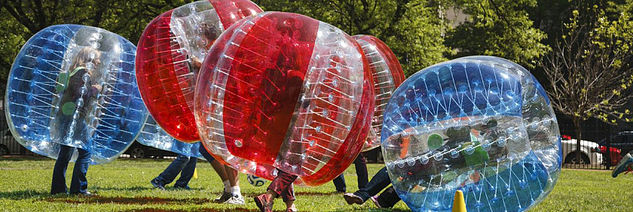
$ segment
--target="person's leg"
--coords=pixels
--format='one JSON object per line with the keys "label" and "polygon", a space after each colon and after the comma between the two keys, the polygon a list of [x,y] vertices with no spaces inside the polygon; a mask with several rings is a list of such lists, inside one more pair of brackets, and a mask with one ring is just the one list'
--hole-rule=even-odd
{"label": "person's leg", "polygon": [[354,163],[357,176],[358,186],[359,190],[363,189],[367,186],[368,182],[368,173],[366,163],[366,159],[364,153],[360,153],[358,157],[355,159]]}
{"label": "person's leg", "polygon": [[361,204],[363,203],[372,196],[375,195],[386,187],[391,184],[391,182],[387,172],[386,167],[384,167],[376,173],[372,178],[365,188],[359,190],[353,193],[347,193],[343,196],[348,204]]}
{"label": "person's leg", "polygon": [[379,196],[375,197],[371,197],[372,200],[377,207],[382,208],[392,208],[397,202],[401,200],[400,198],[397,194],[393,186],[388,187],[390,188],[385,189]]}
{"label": "person's leg", "polygon": [[224,172],[226,173],[226,177],[229,181],[230,186],[233,187],[238,186],[239,189],[239,178],[238,171],[229,166],[225,165],[224,166]]}
{"label": "person's leg", "polygon": [[225,187],[230,184],[223,164],[222,164],[210,155],[201,143],[200,146],[199,151],[204,158],[209,162],[222,181],[225,182]]}
{"label": "person's leg", "polygon": [[87,190],[87,185],[88,185],[86,176],[88,169],[90,165],[91,153],[88,151],[78,148],[78,156],[76,162],[74,166],[70,189],[70,194],[89,194]]}
{"label": "person's leg", "polygon": [[199,151],[204,158],[209,162],[214,170],[221,179],[223,183],[224,187],[222,194],[220,197],[214,199],[213,201],[217,203],[223,203],[230,199],[232,197],[233,197],[231,190],[231,184],[227,175],[225,165],[222,164],[210,155],[201,143],[200,146]]}
{"label": "person's leg", "polygon": [[[291,188],[292,184],[297,178],[297,176],[285,172],[278,169],[278,174],[268,187],[266,193],[255,197],[254,199],[256,203],[260,210],[265,212],[272,211],[273,202],[274,198],[278,197],[284,192],[286,192],[285,195],[288,195]],[[294,192],[292,189],[292,195]],[[288,196],[285,197],[288,198]]]}
{"label": "person's leg", "polygon": [[174,186],[175,188],[190,189],[188,185],[190,181],[194,174],[197,162],[197,158],[193,157],[190,157],[188,162],[182,170],[179,179],[175,182]]}
{"label": "person's leg", "polygon": [[75,148],[63,145],[60,145],[60,150],[54,166],[52,179],[51,190],[51,194],[67,193],[67,189],[65,181],[65,175],[69,161],[70,161]]}
{"label": "person's leg", "polygon": [[171,183],[187,164],[189,161],[189,157],[184,155],[178,155],[176,159],[158,176],[151,181],[152,185],[154,185],[156,188],[163,189],[165,185]]}
{"label": "person's leg", "polygon": [[345,182],[344,173],[341,174],[333,180],[334,186],[335,184],[336,192],[345,192],[346,190],[346,186]]}
{"label": "person's leg", "polygon": [[231,167],[224,165],[224,169],[226,174],[229,181],[230,188],[229,188],[228,192],[230,192],[232,196],[226,202],[226,203],[231,204],[244,204],[244,199],[241,193],[241,191],[239,185],[239,180],[238,171],[234,169]]}
{"label": "person's leg", "polygon": [[295,200],[296,200],[294,191],[294,187],[291,183],[290,187],[289,185],[286,190],[283,191],[281,195],[283,200],[286,205],[287,211],[297,211],[297,210],[294,204]]}

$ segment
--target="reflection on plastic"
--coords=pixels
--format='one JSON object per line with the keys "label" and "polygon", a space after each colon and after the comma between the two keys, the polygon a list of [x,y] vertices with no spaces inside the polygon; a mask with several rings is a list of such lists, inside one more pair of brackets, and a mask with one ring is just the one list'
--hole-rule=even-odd
{"label": "reflection on plastic", "polygon": [[6,115],[13,134],[18,142],[31,151],[53,158],[57,157],[60,144],[92,151],[92,164],[108,162],[120,155],[132,142],[138,134],[148,114],[142,103],[136,82],[134,63],[136,47],[131,43],[118,35],[99,28],[76,25],[56,25],[44,29],[33,36],[23,47],[17,57],[9,75],[6,99]]}
{"label": "reflection on plastic", "polygon": [[269,179],[273,178],[277,168],[298,176],[307,185],[317,185],[330,181],[346,169],[359,153],[369,129],[374,102],[371,74],[367,67],[367,62],[358,43],[351,37],[335,27],[302,15],[277,12],[269,12],[242,20],[227,30],[216,42],[210,51],[201,70],[196,89],[195,106],[195,116],[203,143],[213,156],[246,172]]}
{"label": "reflection on plastic", "polygon": [[199,150],[200,146],[200,142],[192,143],[187,143],[179,141],[175,139],[165,132],[155,121],[151,116],[149,116],[137,140],[140,144],[175,153],[181,155],[185,155],[189,157],[203,158]]}
{"label": "reflection on plastic", "polygon": [[200,139],[195,124],[193,113],[193,95],[197,73],[210,47],[225,29],[243,18],[262,12],[260,8],[249,0],[204,0],[194,2],[164,13],[153,20],[146,28],[139,41],[136,64],[139,85],[143,99],[156,122],[169,134],[180,141],[189,142],[195,142]]}
{"label": "reflection on plastic", "polygon": [[382,131],[383,155],[394,187],[404,202],[414,211],[450,210],[453,202],[452,197],[456,190],[463,191],[467,209],[471,211],[523,211],[543,200],[552,189],[559,175],[561,165],[560,136],[556,118],[544,89],[529,72],[519,65],[503,59],[494,57],[477,56],[457,59],[429,67],[411,76],[396,90],[388,104]]}
{"label": "reflection on plastic", "polygon": [[380,134],[383,121],[383,114],[386,107],[387,103],[395,89],[405,80],[405,76],[401,66],[395,55],[387,45],[376,37],[365,35],[357,35],[353,38],[360,44],[363,51],[368,60],[370,70],[372,74],[374,84],[375,100],[375,110],[372,119],[372,124],[366,143],[363,148],[363,151],[369,151],[380,146]]}

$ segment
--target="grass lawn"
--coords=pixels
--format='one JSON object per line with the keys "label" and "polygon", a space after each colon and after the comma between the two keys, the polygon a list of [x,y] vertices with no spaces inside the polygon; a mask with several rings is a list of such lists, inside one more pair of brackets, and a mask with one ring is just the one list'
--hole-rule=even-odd
{"label": "grass lawn", "polygon": [[[246,199],[246,205],[236,206],[211,203],[212,199],[220,195],[222,183],[209,165],[203,161],[198,164],[198,178],[191,181],[192,191],[172,190],[162,191],[153,188],[149,181],[160,173],[169,164],[171,160],[140,160],[120,159],[105,165],[91,166],[88,174],[89,190],[98,193],[97,197],[84,198],[62,195],[50,196],[49,192],[54,161],[50,159],[14,159],[0,158],[0,210],[7,211],[174,211],[256,211],[256,206],[252,200],[254,196],[264,191],[266,187],[254,187],[247,183],[245,174],[240,176],[242,192]],[[614,179],[610,177],[610,172],[602,171],[564,170],[554,190],[543,202],[533,209],[533,211],[631,211],[633,204],[633,175],[627,175]],[[378,211],[370,201],[361,206],[348,206],[343,199],[341,194],[334,193],[335,189],[332,182],[318,187],[295,187],[298,198],[297,206],[300,211],[364,211],[369,210]],[[345,172],[348,191],[356,190],[356,176],[352,167]],[[370,177],[383,166],[372,163],[369,167]],[[404,211],[409,209],[401,201],[392,211]],[[286,208],[281,200],[276,200],[275,210],[282,211]],[[70,164],[67,179],[70,183],[70,176],[74,164]]]}

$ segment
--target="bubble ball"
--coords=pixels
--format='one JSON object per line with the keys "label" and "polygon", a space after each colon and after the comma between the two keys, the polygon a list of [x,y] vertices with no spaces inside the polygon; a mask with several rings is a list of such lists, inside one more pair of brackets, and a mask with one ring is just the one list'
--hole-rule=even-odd
{"label": "bubble ball", "polygon": [[184,155],[190,157],[203,158],[199,150],[200,146],[200,142],[192,143],[188,143],[182,142],[174,138],[164,131],[155,121],[150,115],[137,139],[140,144],[175,153],[180,155]]}
{"label": "bubble ball", "polygon": [[241,21],[230,28],[218,39],[209,52],[198,78],[195,101],[195,115],[203,145],[219,160],[236,167],[240,171],[271,179],[276,175],[276,168],[299,177],[298,183],[312,186],[329,182],[347,168],[360,152],[369,129],[374,104],[372,79],[367,62],[358,43],[351,37],[336,27],[302,15],[278,12],[267,12]]}
{"label": "bubble ball", "polygon": [[251,174],[247,175],[247,179],[250,184],[256,187],[260,187],[264,185],[265,185],[266,181],[265,179],[258,177],[254,175],[249,175]]}
{"label": "bubble ball", "polygon": [[370,131],[362,151],[369,151],[380,146],[380,133],[382,128],[383,116],[387,103],[395,89],[405,80],[405,76],[401,66],[397,58],[390,48],[382,41],[375,37],[367,35],[355,35],[354,38],[359,44],[368,60],[369,64],[369,68],[372,73],[374,85],[375,101],[375,109],[372,120]]}
{"label": "bubble ball", "polygon": [[485,56],[475,56],[456,59],[429,67],[408,78],[394,93],[387,106],[382,132],[383,157],[393,185],[401,199],[414,211],[450,211],[456,190],[463,190],[467,211],[524,211],[543,200],[553,188],[561,170],[560,135],[555,115],[545,91],[536,79],[524,68],[510,61],[501,58]]}
{"label": "bubble ball", "polygon": [[91,164],[96,164],[108,162],[118,157],[136,138],[148,114],[142,102],[136,81],[134,66],[136,47],[123,37],[99,28],[77,25],[54,25],[41,30],[28,40],[17,56],[9,74],[5,101],[6,115],[12,133],[18,142],[31,151],[56,159],[61,145],[80,148],[92,152]]}
{"label": "bubble ball", "polygon": [[169,11],[159,16],[149,23],[139,40],[136,65],[140,91],[149,111],[158,124],[168,133],[178,140],[185,142],[196,142],[200,140],[193,115],[193,98],[197,73],[210,47],[223,31],[234,23],[243,18],[262,12],[257,5],[248,0],[205,0],[193,2]]}

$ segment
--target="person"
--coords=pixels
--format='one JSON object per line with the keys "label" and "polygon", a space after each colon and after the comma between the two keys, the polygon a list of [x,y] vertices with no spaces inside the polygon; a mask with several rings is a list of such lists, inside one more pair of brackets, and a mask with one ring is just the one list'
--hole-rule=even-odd
{"label": "person", "polygon": [[272,212],[273,203],[275,198],[281,196],[283,200],[286,205],[286,212],[296,212],[297,210],[294,204],[296,199],[295,197],[293,184],[298,176],[283,171],[279,169],[276,170],[278,174],[267,188],[267,192],[253,198],[260,211],[265,212]]}
{"label": "person", "polygon": [[[368,182],[368,174],[366,164],[366,160],[363,152],[361,152],[354,161],[355,168],[357,176],[358,185],[358,189],[361,189],[365,187]],[[345,181],[344,174],[342,174],[333,180],[336,190],[337,193],[342,193],[346,192],[346,186]]]}
{"label": "person", "polygon": [[177,189],[182,189],[189,190],[190,188],[188,184],[194,173],[197,161],[197,157],[190,157],[185,155],[179,154],[175,160],[158,176],[150,181],[153,186],[161,190],[165,190],[165,185],[171,183],[180,172],[180,178],[176,182],[173,187]]}
{"label": "person", "polygon": [[[61,95],[60,104],[54,110],[55,117],[51,123],[51,140],[60,143],[59,153],[54,167],[51,188],[51,194],[68,193],[65,180],[65,175],[68,164],[76,148],[78,151],[78,156],[73,171],[70,189],[70,194],[75,194],[87,196],[93,195],[87,191],[87,180],[86,176],[90,161],[91,153],[89,149],[92,135],[94,130],[89,129],[90,125],[88,114],[93,113],[87,105],[92,105],[95,101],[96,97],[101,91],[101,86],[96,83],[99,77],[96,69],[100,64],[100,53],[97,49],[90,47],[83,47],[74,58],[69,70],[61,73],[58,77],[56,87],[56,92]],[[72,143],[85,143],[84,147],[77,148],[66,145]]]}
{"label": "person", "polygon": [[[213,201],[217,203],[238,204],[244,204],[244,199],[240,191],[238,175],[236,170],[219,162],[208,153],[202,144],[199,144],[199,151],[204,158],[210,163],[223,182],[224,188],[222,195]],[[165,185],[171,183],[180,172],[181,175],[174,185],[174,188],[189,190],[190,188],[188,184],[192,177],[196,167],[197,162],[197,158],[184,155],[178,155],[178,157],[157,177],[149,182],[157,189],[165,190]]]}
{"label": "person", "polygon": [[201,143],[199,151],[202,155],[211,165],[223,182],[224,188],[222,195],[214,200],[215,203],[238,204],[244,204],[244,199],[241,193],[239,185],[239,180],[238,171],[229,166],[224,165],[211,156]]}
{"label": "person", "polygon": [[344,198],[348,205],[355,204],[362,204],[369,199],[379,208],[390,208],[394,206],[400,199],[400,198],[395,191],[395,189],[391,186],[384,191],[379,195],[377,195],[378,193],[388,186],[392,184],[388,174],[386,167],[384,167],[378,171],[367,184],[366,186],[353,193],[347,193],[343,195]]}
{"label": "person", "polygon": [[624,171],[626,175],[627,174],[633,170],[633,157],[631,154],[633,151],[627,153],[619,162],[617,166],[616,165],[612,172],[612,177],[615,178]]}

